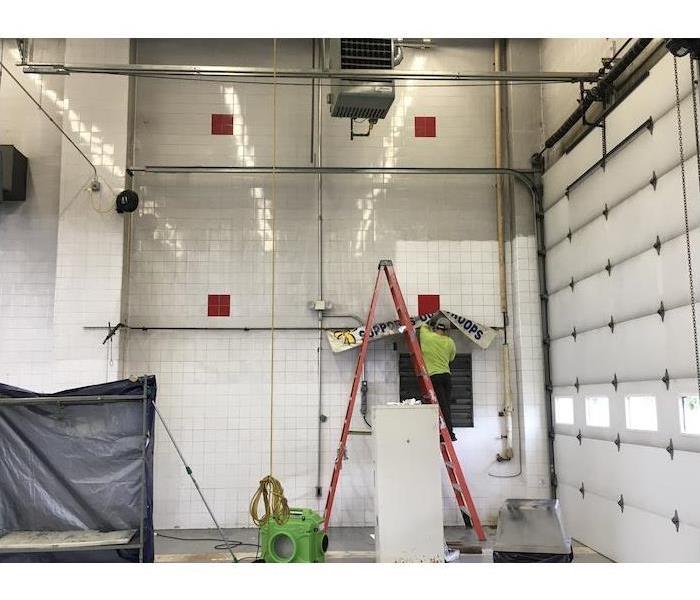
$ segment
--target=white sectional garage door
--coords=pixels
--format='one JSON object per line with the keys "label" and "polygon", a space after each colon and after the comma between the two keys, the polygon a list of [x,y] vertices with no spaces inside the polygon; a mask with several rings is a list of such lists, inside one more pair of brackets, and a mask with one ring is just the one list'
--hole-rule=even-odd
{"label": "white sectional garage door", "polygon": [[[544,178],[545,236],[553,408],[555,415],[555,464],[564,519],[570,535],[617,561],[700,561],[700,409],[691,318],[688,267],[682,195],[673,57],[667,56],[652,69],[648,78],[606,119],[606,141],[608,152],[617,147],[603,167],[590,168],[601,159],[603,142],[599,127],[547,171]],[[691,243],[694,249],[700,240],[700,206],[689,58],[678,61]],[[696,286],[700,255],[693,254]]]}

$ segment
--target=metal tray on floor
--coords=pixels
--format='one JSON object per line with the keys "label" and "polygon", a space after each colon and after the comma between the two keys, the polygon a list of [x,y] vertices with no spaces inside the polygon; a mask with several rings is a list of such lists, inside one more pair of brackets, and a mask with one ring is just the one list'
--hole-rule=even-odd
{"label": "metal tray on floor", "polygon": [[562,524],[558,499],[507,499],[499,511],[496,537],[493,550],[494,554],[494,562],[569,562],[573,559],[571,540],[566,535]]}

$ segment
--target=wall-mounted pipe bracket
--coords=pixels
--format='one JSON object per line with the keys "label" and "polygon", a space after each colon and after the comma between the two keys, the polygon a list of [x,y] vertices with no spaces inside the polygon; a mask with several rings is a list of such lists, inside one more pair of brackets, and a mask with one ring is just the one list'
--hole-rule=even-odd
{"label": "wall-mounted pipe bracket", "polygon": [[616,437],[613,443],[614,443],[617,448],[617,451],[620,452],[621,444],[621,440],[619,432],[618,432]]}
{"label": "wall-mounted pipe bracket", "polygon": [[573,276],[570,281],[569,286],[571,288],[572,292],[574,291],[575,283]]}
{"label": "wall-mounted pipe bracket", "polygon": [[616,392],[618,389],[618,379],[616,373],[615,373],[612,381],[611,382]]}
{"label": "wall-mounted pipe bracket", "polygon": [[620,508],[622,514],[624,511],[624,498],[622,494],[621,494],[619,499],[617,503]]}
{"label": "wall-mounted pipe bracket", "polygon": [[606,222],[608,220],[609,210],[607,203],[606,203],[604,207],[604,209],[602,213],[605,218]]}
{"label": "wall-mounted pipe bracket", "polygon": [[610,320],[608,324],[609,329],[610,327],[611,333],[614,333],[615,324],[613,316],[611,314]]}
{"label": "wall-mounted pipe bracket", "polygon": [[582,498],[585,498],[585,491],[584,482],[582,482],[580,487],[579,490],[580,493]]}
{"label": "wall-mounted pipe bracket", "polygon": [[666,450],[669,454],[672,461],[674,457],[674,449],[673,440],[671,439],[670,438],[668,446],[667,445]]}
{"label": "wall-mounted pipe bracket", "polygon": [[658,235],[657,234],[655,242],[652,247],[656,250],[658,256],[660,254],[662,244],[660,239]]}
{"label": "wall-mounted pipe bracket", "polygon": [[665,385],[667,390],[669,390],[670,386],[670,376],[667,368],[664,375],[661,379],[661,380]]}
{"label": "wall-mounted pipe bracket", "polygon": [[676,527],[676,532],[679,532],[679,528],[680,522],[677,510],[674,510],[674,514],[672,518],[671,519],[672,524]]}
{"label": "wall-mounted pipe bracket", "polygon": [[607,272],[610,277],[613,265],[612,264],[610,259],[609,258],[605,267],[604,267]]}
{"label": "wall-mounted pipe bracket", "polygon": [[579,429],[577,436],[576,434],[576,439],[578,440],[580,447],[582,444],[582,440],[583,436],[581,430]]}
{"label": "wall-mounted pipe bracket", "polygon": [[580,387],[580,383],[578,377],[577,377],[575,382],[574,384],[575,390],[576,388],[577,393],[579,393]]}
{"label": "wall-mounted pipe bracket", "polygon": [[573,234],[571,228],[569,228],[568,232],[566,237],[567,237],[570,243],[571,243]]}

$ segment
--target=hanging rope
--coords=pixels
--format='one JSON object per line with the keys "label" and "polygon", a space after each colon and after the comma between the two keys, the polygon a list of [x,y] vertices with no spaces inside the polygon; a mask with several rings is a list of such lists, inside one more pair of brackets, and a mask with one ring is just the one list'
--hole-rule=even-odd
{"label": "hanging rope", "polygon": [[[280,525],[286,522],[289,518],[290,511],[281,483],[272,476],[273,468],[274,398],[274,375],[275,323],[275,287],[276,259],[275,228],[277,184],[276,174],[277,156],[277,40],[273,39],[273,112],[272,119],[273,129],[272,152],[272,185],[270,205],[270,240],[271,262],[271,291],[270,392],[269,407],[270,411],[269,432],[270,445],[269,450],[269,475],[260,481],[258,488],[251,499],[250,508],[250,517],[258,527],[268,522],[271,517]],[[264,514],[260,515],[259,506],[262,500],[264,507]]]}
{"label": "hanging rope", "polygon": [[[273,470],[274,390],[274,373],[275,323],[275,288],[276,260],[275,228],[277,183],[276,178],[277,154],[277,86],[273,84],[273,110],[272,121],[273,125],[272,156],[272,187],[270,209],[270,221],[271,239],[270,243],[271,255],[271,329],[270,352],[270,423],[269,473],[272,474]],[[273,38],[273,83],[276,84],[277,66],[277,40]]]}
{"label": "hanging rope", "polygon": [[[674,69],[677,119],[681,176],[686,247],[689,279],[690,302],[694,344],[698,392],[700,396],[700,355],[698,344],[697,321],[696,317],[694,284],[688,210],[685,165],[682,128],[681,107],[678,72],[678,59],[674,56]],[[698,126],[693,63],[691,57],[691,84],[695,122],[696,143],[698,136]],[[696,147],[696,155],[700,148]],[[700,169],[700,157],[699,162]]]}

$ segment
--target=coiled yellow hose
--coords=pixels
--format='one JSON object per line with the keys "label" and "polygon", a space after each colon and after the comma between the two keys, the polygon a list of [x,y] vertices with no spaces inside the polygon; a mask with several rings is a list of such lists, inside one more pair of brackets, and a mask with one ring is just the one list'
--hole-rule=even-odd
{"label": "coiled yellow hose", "polygon": [[[251,499],[250,506],[250,515],[254,523],[258,526],[265,524],[272,517],[280,525],[284,524],[289,518],[290,512],[287,499],[284,495],[284,491],[280,482],[269,474],[268,476],[261,480],[258,488]],[[263,502],[265,511],[262,517],[259,513],[259,506],[261,498]]]}

